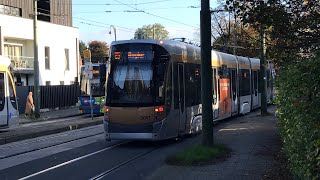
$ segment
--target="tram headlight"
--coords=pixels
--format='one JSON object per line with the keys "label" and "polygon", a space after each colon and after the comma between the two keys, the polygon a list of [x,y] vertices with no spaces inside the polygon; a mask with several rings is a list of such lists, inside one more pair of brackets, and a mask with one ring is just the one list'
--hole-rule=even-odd
{"label": "tram headlight", "polygon": [[104,106],[103,110],[104,108],[104,113],[108,113],[109,111],[109,107],[105,106]]}

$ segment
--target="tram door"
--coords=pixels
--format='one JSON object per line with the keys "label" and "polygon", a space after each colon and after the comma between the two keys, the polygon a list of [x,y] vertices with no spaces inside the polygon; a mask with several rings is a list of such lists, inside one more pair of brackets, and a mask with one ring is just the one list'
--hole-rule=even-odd
{"label": "tram door", "polygon": [[234,114],[238,114],[238,99],[237,101],[238,96],[237,85],[236,86],[237,78],[237,73],[235,69],[231,70],[231,111],[232,115]]}
{"label": "tram door", "polygon": [[179,100],[179,132],[181,133],[185,132],[186,128],[186,116],[185,99],[185,78],[184,65],[182,64],[178,64],[178,71],[177,69],[178,75],[178,82]]}
{"label": "tram door", "polygon": [[252,98],[253,102],[252,103],[253,108],[255,108],[259,106],[258,88],[258,71],[253,71],[253,79],[252,77],[253,82],[252,85],[253,83],[252,88],[253,86]]}
{"label": "tram door", "polygon": [[8,123],[8,110],[5,93],[6,92],[5,79],[5,75],[7,75],[3,72],[0,72],[0,126],[6,126]]}

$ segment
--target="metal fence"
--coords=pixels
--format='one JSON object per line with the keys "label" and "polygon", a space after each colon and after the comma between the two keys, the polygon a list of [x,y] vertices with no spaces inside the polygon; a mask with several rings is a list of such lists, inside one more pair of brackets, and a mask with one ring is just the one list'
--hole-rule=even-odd
{"label": "metal fence", "polygon": [[[73,106],[78,102],[78,98],[80,95],[80,89],[79,85],[58,85],[56,86],[40,86],[40,109],[48,109],[61,108]],[[21,113],[23,113],[25,108],[27,95],[30,91],[34,92],[34,87],[32,86],[17,86],[17,95],[18,99],[19,111]]]}

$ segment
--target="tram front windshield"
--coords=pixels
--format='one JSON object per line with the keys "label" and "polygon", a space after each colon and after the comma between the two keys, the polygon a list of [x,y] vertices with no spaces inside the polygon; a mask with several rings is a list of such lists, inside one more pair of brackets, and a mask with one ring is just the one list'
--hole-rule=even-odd
{"label": "tram front windshield", "polygon": [[[152,44],[123,44],[112,47],[111,68],[108,83],[107,104],[114,106],[150,106],[163,103],[163,89],[164,63],[154,62],[156,52],[154,52]],[[154,72],[155,67],[157,67],[157,72]]]}

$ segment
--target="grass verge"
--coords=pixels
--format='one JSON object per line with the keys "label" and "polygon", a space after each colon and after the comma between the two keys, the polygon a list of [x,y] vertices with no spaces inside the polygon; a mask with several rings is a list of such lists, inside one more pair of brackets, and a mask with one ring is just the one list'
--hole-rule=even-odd
{"label": "grass verge", "polygon": [[230,149],[226,147],[227,146],[220,144],[218,144],[211,147],[208,147],[200,145],[196,145],[183,150],[184,151],[178,152],[167,157],[166,162],[166,163],[170,165],[187,166],[199,166],[213,164],[215,163],[224,161],[230,154]]}

